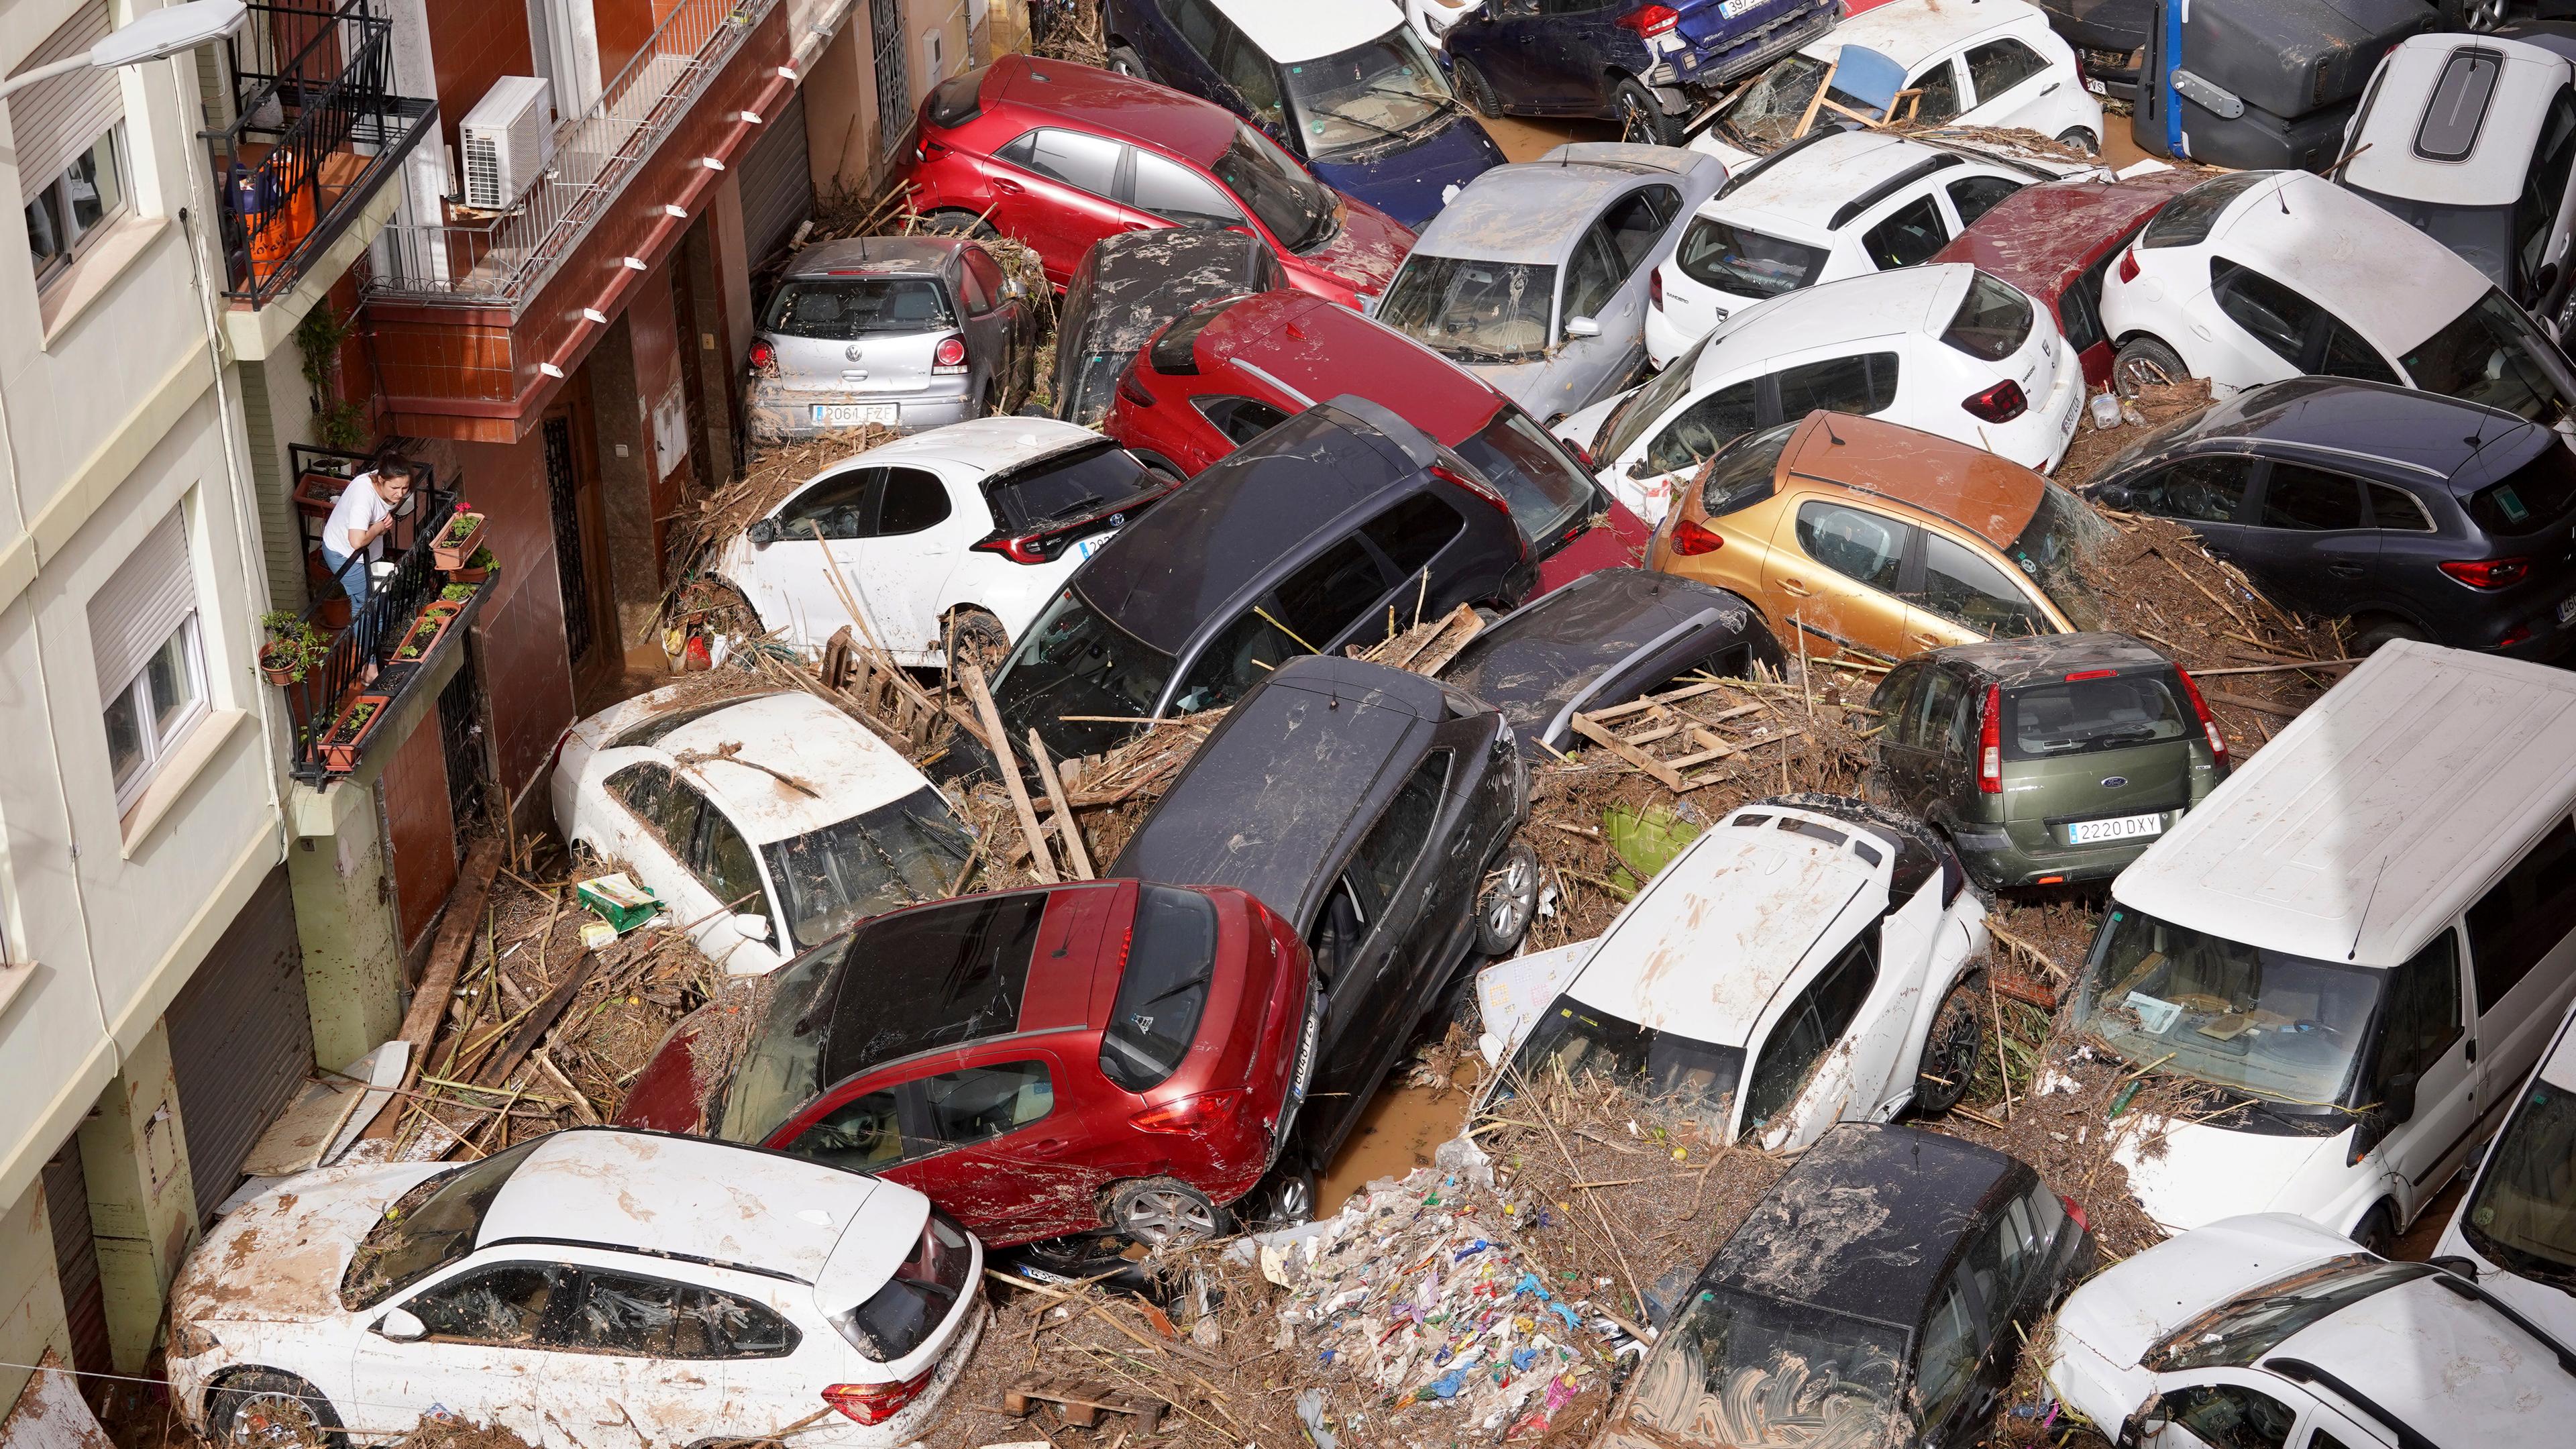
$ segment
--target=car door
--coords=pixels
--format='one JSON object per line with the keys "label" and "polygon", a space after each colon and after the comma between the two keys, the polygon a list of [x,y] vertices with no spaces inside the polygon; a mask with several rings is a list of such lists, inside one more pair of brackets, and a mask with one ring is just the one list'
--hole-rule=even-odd
{"label": "car door", "polygon": [[2262,470],[2254,504],[2228,555],[2254,575],[2277,583],[2282,595],[2302,600],[2300,607],[2329,618],[2350,614],[2357,600],[2366,596],[2377,570],[2380,538],[2367,512],[2360,479],[2339,471],[2275,459]]}
{"label": "car door", "polygon": [[835,581],[834,545],[861,538],[873,525],[881,469],[854,465],[816,479],[790,496],[748,533],[748,549],[735,582],[747,596],[765,628],[784,629],[790,644],[819,650],[836,627],[853,622],[845,596],[850,584],[846,578]]}
{"label": "car door", "polygon": [[1426,992],[1422,974],[1446,963],[1421,960],[1422,941],[1416,931],[1423,905],[1420,876],[1427,850],[1443,808],[1455,751],[1435,750],[1411,767],[1339,867],[1327,901],[1306,936],[1327,996],[1322,1039],[1332,1044],[1329,1052],[1320,1052],[1307,1100],[1330,1096],[1345,1104],[1333,1117],[1348,1124],[1411,1033]]}
{"label": "car door", "polygon": [[1605,12],[1618,7],[1624,0],[1539,0],[1540,19],[1523,30],[1524,68],[1514,106],[1539,115],[1598,114],[1602,101],[1598,64],[1598,30],[1604,27]]}
{"label": "car door", "polygon": [[1079,1088],[1060,1053],[1022,1042],[980,1048],[946,1069],[924,1073],[913,1082],[925,1152],[885,1175],[918,1188],[972,1222],[987,1236],[1013,1239],[1052,1236],[1098,1225],[1097,1197],[1111,1177],[1093,1133],[1084,1130]]}
{"label": "car door", "polygon": [[988,398],[997,411],[1018,405],[1017,389],[1022,367],[1025,303],[1007,293],[1005,277],[983,247],[966,247],[961,260],[960,279],[970,363],[978,373],[979,395]]}
{"label": "car door", "polygon": [[1850,649],[1867,658],[1900,658],[1916,651],[1906,645],[1911,611],[1899,595],[1900,574],[1917,532],[1914,524],[1849,502],[1810,495],[1786,511],[1764,565],[1764,585],[1775,621],[1785,625],[1783,647],[1830,659]]}
{"label": "car door", "polygon": [[[2187,457],[2120,478],[2099,494],[2099,501],[2115,509],[2143,513],[2184,523],[2201,536],[2212,555],[2226,560],[2241,552],[2241,541],[2250,528],[2240,524],[2257,460],[2243,454],[2225,453]],[[2269,580],[2258,576],[2255,581],[2271,588]]]}
{"label": "car door", "polygon": [[1382,567],[1379,555],[1355,532],[1334,542],[1269,590],[1208,639],[1183,667],[1166,712],[1191,713],[1228,705],[1291,657],[1331,649],[1335,640],[1375,614],[1397,582]]}
{"label": "car door", "polygon": [[638,1267],[587,1262],[570,1269],[578,1294],[564,1332],[568,1352],[560,1358],[553,1387],[554,1420],[588,1449],[632,1449],[694,1442],[729,1420],[727,1357],[785,1353],[795,1332],[774,1310],[741,1296]]}
{"label": "car door", "polygon": [[2401,1122],[2386,1114],[2365,1121],[2360,1130],[2365,1139],[2378,1137],[2376,1152],[2391,1177],[2401,1227],[2440,1184],[2447,1164],[2456,1164],[2477,1119],[2476,1042],[2464,1027],[2463,966],[2456,933],[2446,929],[2416,956],[2389,974],[2377,1037],[2372,1046],[2366,1095],[2372,1102],[2386,1102],[2393,1087],[2411,1082],[2416,1104],[2413,1114]]}
{"label": "car door", "polygon": [[1211,0],[1146,0],[1138,9],[1150,9],[1155,20],[1137,40],[1148,72],[1156,82],[1193,94],[1206,95],[1212,92],[1217,78],[1211,61],[1217,47],[1222,21]]}
{"label": "car door", "polygon": [[[1553,330],[1560,347],[1549,369],[1552,396],[1529,400],[1529,411],[1547,421],[1581,409],[1622,388],[1643,357],[1643,285],[1630,297],[1622,286],[1625,276],[1608,234],[1597,220],[1583,232],[1566,266]],[[1571,331],[1577,319],[1589,319],[1598,329],[1597,336],[1577,337]]]}
{"label": "car door", "polygon": [[1912,606],[1907,644],[1920,649],[1938,648],[1970,638],[2006,639],[2032,637],[2057,632],[2057,627],[2016,575],[1969,546],[1940,532],[1923,530],[1919,582],[1910,581],[1903,595]]}
{"label": "car door", "polygon": [[[2172,1375],[2157,1377],[2159,1425],[2138,1435],[2139,1449],[2287,1449],[2299,1412],[2279,1395],[2281,1384],[2275,1375],[2230,1368],[2192,1370],[2189,1383],[2174,1383]],[[2365,1439],[2347,1449],[2365,1449],[2375,1441]]]}
{"label": "car door", "polygon": [[2514,1099],[2576,991],[2576,847],[2576,828],[2563,818],[2469,911],[2468,922],[2477,1022],[2474,1044],[2482,1083],[2479,1095],[2483,1116],[2498,1113]]}
{"label": "car door", "polygon": [[1892,203],[1883,204],[1878,219],[1861,234],[1864,254],[1879,271],[1910,267],[1926,262],[1947,244],[1954,232],[1936,197],[1937,186],[1924,182]]}
{"label": "car door", "polygon": [[989,521],[977,507],[960,508],[953,489],[940,473],[922,467],[890,466],[880,470],[875,513],[864,529],[832,546],[831,553],[840,564],[845,586],[858,589],[878,643],[903,662],[912,662],[941,647],[940,611],[946,582],[962,558],[965,547],[988,531]]}
{"label": "car door", "polygon": [[2054,95],[2066,81],[2063,76],[2053,75],[2046,60],[2025,42],[2008,36],[1970,46],[1963,57],[1972,98],[1967,116],[1972,123],[1984,126],[2013,126],[2035,110],[2042,99]]}
{"label": "car door", "polygon": [[1131,228],[1162,223],[1203,227],[1248,227],[1249,223],[1234,199],[1208,178],[1161,155],[1140,149],[1133,152],[1133,170],[1128,202],[1135,210],[1150,214],[1153,221],[1127,223]]}
{"label": "car door", "polygon": [[1302,156],[1306,149],[1290,123],[1277,65],[1242,30],[1220,15],[1221,36],[1211,62],[1218,78],[1214,98],[1280,142],[1287,143]]}
{"label": "car door", "polygon": [[1979,1381],[1986,1347],[1982,1333],[1983,1305],[1978,1297],[1972,1270],[1964,1254],[1941,1281],[1916,1336],[1912,1374],[1915,1421],[1923,1427],[1919,1442],[1946,1446],[1970,1442],[1961,1431],[1983,1418],[1976,1405],[1984,1392]]}
{"label": "car door", "polygon": [[1641,518],[1659,523],[1671,505],[1674,489],[1686,486],[1700,465],[1763,422],[1759,397],[1760,378],[1707,391],[1674,411],[1668,420],[1622,464],[1611,469],[1608,484],[1620,500]]}
{"label": "car door", "polygon": [[1876,712],[1875,757],[1880,785],[1894,803],[1920,814],[1917,801],[1924,772],[1923,752],[1916,726],[1916,703],[1933,667],[1926,661],[1912,661],[1892,669],[1874,690],[1868,706]]}
{"label": "car door", "polygon": [[2316,302],[2251,267],[2222,256],[2211,257],[2212,296],[2223,315],[2294,372],[2402,384],[2398,371],[2352,328]]}
{"label": "car door", "polygon": [[2572,163],[2576,163],[2576,91],[2562,86],[2551,101],[2535,140],[2515,216],[2514,295],[2535,312],[2544,311],[2561,289],[2555,276],[2544,278],[2543,268],[2553,261],[2562,275],[2568,263],[2566,248],[2576,196],[2570,190]]}
{"label": "car door", "polygon": [[1941,193],[1945,199],[1953,227],[1961,231],[1972,225],[1997,203],[2021,189],[2028,180],[1993,173],[1953,176],[1941,184]]}
{"label": "car door", "polygon": [[1795,422],[1818,410],[1861,416],[1888,416],[1890,421],[1913,421],[1897,413],[1901,369],[1900,354],[1892,349],[1811,359],[1785,367],[1763,380],[1763,388],[1771,394],[1765,406],[1764,424]]}
{"label": "car door", "polygon": [[1917,813],[1929,816],[1949,797],[1959,771],[1958,753],[1953,736],[1955,723],[1968,694],[1968,683],[1953,669],[1934,665],[1923,677],[1922,691],[1910,701],[1909,735],[1914,743],[1915,774],[1909,803]]}
{"label": "car door", "polygon": [[[685,904],[681,897],[697,888],[686,861],[694,840],[698,804],[694,793],[675,799],[673,773],[660,762],[643,761],[620,768],[602,782],[602,789],[616,804],[602,816],[614,822],[613,830],[597,843],[604,853],[623,863],[633,880],[655,894],[671,912],[688,911],[695,902],[693,894]],[[693,917],[677,914],[670,923],[677,925]]]}
{"label": "car door", "polygon": [[[558,1264],[516,1259],[477,1261],[381,1307],[356,1339],[351,1361],[352,1402],[335,1405],[350,1429],[389,1436],[408,1432],[425,1417],[438,1413],[510,1429],[530,1444],[544,1443],[553,1378],[564,1365],[565,1328],[571,1307],[570,1272]],[[398,1341],[384,1335],[385,1319],[397,1308],[418,1318],[428,1332],[414,1341]]]}
{"label": "car door", "polygon": [[1047,276],[1061,287],[1089,245],[1124,228],[1129,216],[1116,200],[1126,147],[1117,141],[1066,128],[1041,126],[996,149],[991,179],[998,196],[992,220],[997,229],[1023,240],[1039,252]]}
{"label": "car door", "polygon": [[[1539,114],[1538,96],[1549,86],[1559,49],[1554,39],[1554,21],[1541,15],[1541,0],[1487,0],[1482,11],[1463,20],[1447,41],[1451,54],[1464,56],[1485,76],[1506,111],[1519,114]],[[1461,33],[1469,26],[1481,27],[1487,34],[1471,38]]]}
{"label": "car door", "polygon": [[[2453,541],[2446,543],[2425,500],[2408,488],[2376,480],[2364,480],[2371,521],[2378,534],[2378,555],[2373,577],[2363,582],[2360,607],[2381,606],[2432,624],[2435,637],[2440,638],[2440,625],[2457,599],[2457,583],[2439,571],[2439,563],[2452,555]],[[2444,516],[2456,517],[2458,500],[2435,493],[2432,506],[2442,508]],[[2444,489],[2445,483],[2426,480],[2428,489]]]}
{"label": "car door", "polygon": [[1839,1118],[1850,1066],[1848,1052],[1837,1052],[1880,978],[1878,922],[1873,921],[1839,949],[1774,1020],[1752,1056],[1739,1109],[1738,1139],[1776,1151],[1802,1147],[1823,1134]]}

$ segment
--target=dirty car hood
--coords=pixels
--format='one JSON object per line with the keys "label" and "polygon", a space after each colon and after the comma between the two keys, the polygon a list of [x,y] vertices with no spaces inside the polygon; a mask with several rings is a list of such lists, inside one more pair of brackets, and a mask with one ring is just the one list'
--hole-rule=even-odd
{"label": "dirty car hood", "polygon": [[1414,242],[1413,231],[1359,199],[1345,196],[1341,225],[1327,241],[1313,250],[1298,254],[1301,261],[1333,272],[1356,289],[1373,295],[1382,294]]}
{"label": "dirty car hood", "polygon": [[[2156,1133],[2152,1120],[2123,1136],[2114,1156],[2128,1172],[2131,1187],[2149,1215],[2170,1231],[2183,1231],[2227,1217],[2265,1212],[2284,1199],[2311,1170],[2340,1178],[2349,1130],[2330,1137],[2282,1136],[2195,1124],[2175,1125],[2165,1132],[2163,1154],[2149,1159],[2140,1147]],[[2318,1192],[2315,1199],[2322,1202],[2329,1193]]]}
{"label": "dirty car hood", "polygon": [[386,1208],[414,1186],[456,1165],[407,1163],[325,1169],[295,1178],[228,1215],[192,1252],[172,1288],[172,1317],[189,1322],[309,1322],[347,1312],[338,1292],[342,1277],[361,1240],[378,1224]]}

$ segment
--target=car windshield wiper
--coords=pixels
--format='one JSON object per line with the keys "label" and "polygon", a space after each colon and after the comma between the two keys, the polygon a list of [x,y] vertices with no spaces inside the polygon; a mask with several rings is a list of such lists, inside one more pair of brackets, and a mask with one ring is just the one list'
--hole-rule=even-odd
{"label": "car windshield wiper", "polygon": [[1321,106],[1314,108],[1321,113],[1372,130],[1383,136],[1391,138],[1401,138],[1404,133],[1356,116],[1338,108]]}

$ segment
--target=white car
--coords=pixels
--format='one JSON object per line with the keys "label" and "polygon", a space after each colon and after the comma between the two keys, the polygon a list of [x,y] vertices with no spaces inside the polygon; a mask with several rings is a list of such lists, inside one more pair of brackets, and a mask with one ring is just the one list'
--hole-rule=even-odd
{"label": "white car", "polygon": [[228,1215],[193,1251],[172,1287],[167,1381],[189,1427],[227,1449],[299,1443],[382,1442],[435,1415],[508,1429],[538,1449],[623,1449],[795,1432],[797,1445],[884,1449],[912,1442],[932,1418],[984,1329],[981,1244],[911,1188],[775,1153],[661,1134],[593,1128],[552,1133],[467,1164],[396,1164],[330,1168],[291,1179]]}
{"label": "white car", "polygon": [[2097,153],[2105,133],[2101,103],[2087,91],[2074,51],[2050,29],[2046,12],[2021,0],[1893,0],[1848,18],[1762,72],[1719,109],[1688,145],[1719,157],[1733,171],[1799,138],[1806,127],[1884,120],[1892,98],[1898,122],[2026,129]]}
{"label": "white car", "polygon": [[723,548],[713,568],[743,593],[764,626],[798,648],[819,652],[837,629],[849,626],[862,643],[872,639],[903,666],[946,665],[952,645],[991,668],[1077,566],[1133,513],[1177,484],[1093,431],[1059,420],[1013,416],[976,419],[931,429],[859,454],[814,476]]}
{"label": "white car", "polygon": [[1821,132],[1761,160],[1698,209],[1669,258],[1657,267],[1644,329],[1648,356],[1659,369],[1741,307],[1801,288],[1926,262],[1986,210],[2025,185],[2099,168],[2051,166],[1877,132]]}
{"label": "white car", "polygon": [[1945,845],[1924,825],[1855,801],[1806,794],[1748,803],[1694,839],[1647,884],[1596,941],[1503,962],[1480,972],[1477,988],[1487,1030],[1480,1046],[1500,1091],[1544,1073],[1603,1073],[1633,1082],[1651,1099],[1676,1099],[1707,1121],[1712,1136],[1778,1151],[1806,1146],[1839,1121],[1885,1122],[1910,1105],[1945,1110],[1964,1089],[1980,1049],[1976,1014],[1955,1009],[1933,1038],[1944,1003],[1988,938],[1985,910]]}
{"label": "white car", "polygon": [[709,699],[698,687],[678,685],[630,700],[573,725],[559,742],[550,790],[557,825],[566,840],[623,866],[664,903],[670,922],[687,928],[702,952],[734,974],[762,974],[873,913],[945,897],[971,850],[971,837],[949,802],[906,758],[842,711],[803,691]]}
{"label": "white car", "polygon": [[2136,1449],[2519,1449],[2563,1442],[2576,1407],[2576,1355],[2478,1287],[2429,1264],[2385,1261],[2307,1220],[2279,1213],[2225,1219],[2148,1248],[2074,1289],[2058,1312],[2043,1371],[2058,1400],[2116,1443]]}
{"label": "white car", "polygon": [[2202,183],[2161,209],[2106,275],[2099,311],[2116,351],[2112,375],[2120,391],[2197,375],[2221,395],[2301,375],[2357,377],[2458,397],[2546,423],[2557,421],[2576,397],[2576,375],[2523,309],[2452,251],[2348,190],[2306,172],[2237,172]]}
{"label": "white car", "polygon": [[2434,1257],[2458,1257],[2473,1265],[2480,1283],[2564,1342],[2576,1345],[2576,1012],[2571,1012],[2511,1108],[2511,1115],[2485,1153],[2460,1206],[2440,1237]]}
{"label": "white car", "polygon": [[2043,472],[2056,466],[2071,438],[2086,394],[2080,363],[2046,305],[1968,263],[1945,263],[1878,273],[1803,289],[1739,310],[1647,384],[1569,417],[1553,431],[1588,454],[1602,484],[1641,518],[1660,524],[1674,489],[1735,438],[1761,428],[1797,421],[1816,409],[1871,416],[1963,442]]}

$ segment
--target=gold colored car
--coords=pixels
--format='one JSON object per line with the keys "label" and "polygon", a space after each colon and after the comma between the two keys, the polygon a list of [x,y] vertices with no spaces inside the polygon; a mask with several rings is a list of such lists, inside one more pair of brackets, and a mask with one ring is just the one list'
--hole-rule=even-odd
{"label": "gold colored car", "polygon": [[1648,554],[1651,567],[1735,592],[1757,605],[1787,653],[1829,658],[1841,654],[1883,662],[1962,642],[2100,629],[2103,611],[2072,565],[2107,536],[2108,526],[2086,503],[2029,469],[1971,446],[1882,421],[1818,410],[1803,419],[1745,436],[1715,456],[1695,484],[1679,489]]}

